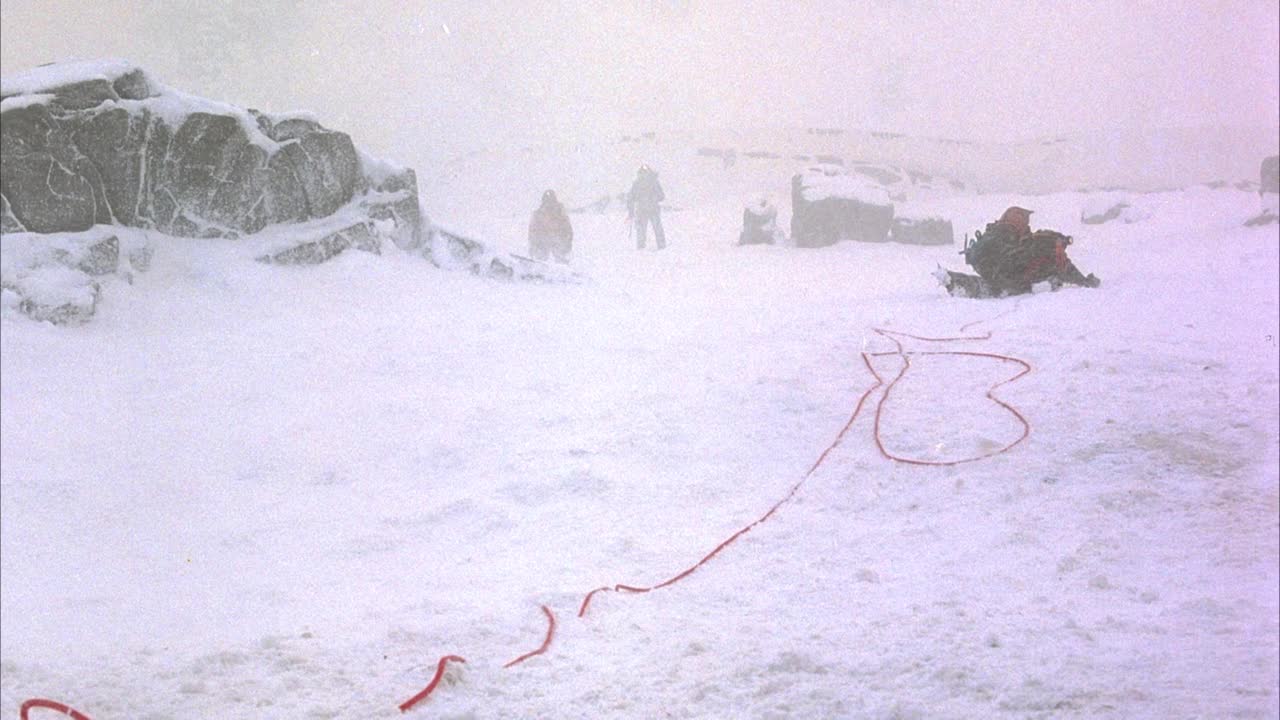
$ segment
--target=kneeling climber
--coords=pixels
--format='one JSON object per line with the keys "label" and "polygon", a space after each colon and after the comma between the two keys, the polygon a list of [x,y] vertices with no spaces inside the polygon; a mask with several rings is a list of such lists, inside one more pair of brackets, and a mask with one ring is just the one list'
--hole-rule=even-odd
{"label": "kneeling climber", "polygon": [[1072,242],[1071,238],[1056,231],[1043,229],[1032,232],[1029,221],[1033,211],[1015,206],[1008,208],[997,222],[990,223],[967,243],[963,252],[966,261],[977,274],[956,273],[939,268],[935,275],[950,294],[969,297],[998,297],[1028,293],[1043,282],[1051,289],[1056,290],[1066,284],[1095,288],[1101,283],[1093,274],[1084,275],[1066,255],[1066,249]]}

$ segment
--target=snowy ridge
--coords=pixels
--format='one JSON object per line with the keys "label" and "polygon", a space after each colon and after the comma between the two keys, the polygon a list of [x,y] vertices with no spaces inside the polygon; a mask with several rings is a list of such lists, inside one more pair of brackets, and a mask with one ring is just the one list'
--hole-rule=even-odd
{"label": "snowy ridge", "polygon": [[[1094,191],[1106,188],[1128,188],[1135,193],[1171,190],[1214,181],[1257,183],[1260,161],[1280,148],[1280,131],[1275,128],[1154,128],[1104,131],[1002,144],[851,130],[819,135],[801,127],[689,129],[653,133],[653,137],[597,138],[571,143],[531,143],[521,151],[477,149],[443,164],[419,163],[421,188],[437,214],[466,217],[497,213],[524,214],[532,210],[544,189],[553,188],[568,207],[577,207],[626,190],[642,161],[659,171],[672,204],[702,206],[723,201],[727,194],[743,201],[759,192],[788,196],[790,178],[825,156],[840,159],[848,169],[860,162],[891,166],[916,177],[903,184],[911,199],[944,198],[956,192],[1043,194],[1070,189]],[[734,148],[736,160],[727,166],[720,157],[698,156],[701,147]]]}
{"label": "snowy ridge", "polygon": [[55,96],[51,94],[39,93],[7,97],[0,101],[0,113],[12,110],[16,110],[36,105],[43,105],[53,100]]}
{"label": "snowy ridge", "polygon": [[[251,144],[261,148],[270,156],[283,146],[263,133],[254,117],[242,107],[182,92],[157,81],[140,67],[124,59],[101,59],[68,61],[35,68],[0,79],[0,111],[8,111],[39,104],[46,104],[56,99],[58,89],[94,81],[103,81],[111,85],[127,77],[135,84],[131,94],[139,94],[145,97],[117,97],[106,99],[99,107],[103,109],[119,107],[133,113],[146,109],[160,118],[172,129],[180,128],[191,114],[200,112],[236,118]],[[301,119],[319,123],[312,112],[301,111],[268,114],[274,121]]]}
{"label": "snowy ridge", "polygon": [[[0,78],[0,97],[37,94],[59,87],[92,80],[101,80],[111,83],[139,70],[138,66],[124,59],[107,58],[87,60],[70,60],[41,66]],[[157,92],[163,89],[147,76],[147,85]]]}

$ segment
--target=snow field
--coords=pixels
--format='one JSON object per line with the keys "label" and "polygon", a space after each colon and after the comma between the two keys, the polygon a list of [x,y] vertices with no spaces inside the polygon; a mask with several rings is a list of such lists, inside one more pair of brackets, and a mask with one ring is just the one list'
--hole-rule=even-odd
{"label": "snow field", "polygon": [[[1014,202],[1036,210],[1032,223],[1076,236],[1071,257],[1104,286],[994,301],[949,299],[928,274],[936,262],[961,270],[958,246],[735,247],[741,203],[709,203],[664,216],[671,248],[637,254],[619,214],[575,215],[575,267],[593,279],[584,286],[513,285],[439,272],[412,256],[349,253],[316,269],[275,268],[239,261],[230,244],[173,242],[131,286],[108,287],[93,323],[68,331],[6,313],[0,321],[0,448],[3,452],[1,717],[32,695],[63,700],[95,718],[400,717],[395,706],[422,688],[445,653],[467,657],[413,714],[422,717],[1062,718],[1277,717],[1278,539],[1277,229],[1239,227],[1256,209],[1256,194],[1197,190],[1133,197],[1150,219],[1080,228],[1080,194],[939,199],[961,236]],[[963,349],[1022,357],[1035,372],[996,392],[1032,422],[1032,436],[1007,455],[946,469],[903,466],[880,459],[871,440],[871,406],[792,502],[681,583],[646,595],[597,594],[585,619],[574,617],[585,592],[608,583],[652,584],[679,572],[768,508],[804,474],[872,383],[858,352],[892,349],[871,327],[950,337],[966,322],[992,339],[944,346],[904,340],[906,350]],[[981,358],[918,357],[884,409],[884,440],[895,452],[944,459],[981,452],[1016,438],[1020,426],[981,395],[1017,368]],[[520,252],[527,217],[473,218],[476,233]],[[500,665],[540,645],[547,628],[539,604],[553,608],[560,626],[549,652],[506,671]],[[891,378],[895,357],[876,363]]]}

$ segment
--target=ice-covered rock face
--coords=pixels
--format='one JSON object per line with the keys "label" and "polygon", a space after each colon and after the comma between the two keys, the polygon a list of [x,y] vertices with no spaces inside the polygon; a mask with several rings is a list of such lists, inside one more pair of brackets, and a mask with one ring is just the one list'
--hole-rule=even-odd
{"label": "ice-covered rock face", "polygon": [[420,245],[423,223],[418,209],[416,179],[412,170],[387,166],[360,153],[347,134],[325,128],[312,118],[298,115],[275,116],[189,96],[159,85],[141,69],[119,60],[51,64],[0,82],[0,130],[2,219],[4,232],[78,232],[103,223],[143,228],[183,237],[232,237],[257,232],[269,224],[299,222],[328,216],[362,194],[377,195],[369,205],[377,219],[396,221],[396,242],[409,246]]}

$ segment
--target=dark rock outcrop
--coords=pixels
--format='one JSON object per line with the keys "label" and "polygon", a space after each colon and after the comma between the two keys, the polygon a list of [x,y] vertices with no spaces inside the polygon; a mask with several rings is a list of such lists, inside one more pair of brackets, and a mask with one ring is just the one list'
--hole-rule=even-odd
{"label": "dark rock outcrop", "polygon": [[0,193],[0,234],[5,234],[19,232],[25,232],[26,228],[16,218],[12,213],[8,200]]}
{"label": "dark rock outcrop", "polygon": [[381,254],[382,248],[377,231],[371,222],[360,222],[313,240],[308,240],[280,251],[256,258],[261,262],[284,265],[313,265],[322,263],[349,249],[353,248],[374,254]]}
{"label": "dark rock outcrop", "polygon": [[872,242],[887,241],[894,216],[894,207],[886,190],[867,181],[830,168],[814,168],[796,175],[792,178],[792,209],[791,232],[793,243],[799,247],[823,247],[845,239]]}
{"label": "dark rock outcrop", "polygon": [[918,245],[946,245],[954,243],[954,232],[953,225],[950,220],[936,217],[927,217],[913,218],[900,216],[894,218],[891,230],[891,238],[894,242]]}
{"label": "dark rock outcrop", "polygon": [[1270,156],[1263,160],[1260,167],[1259,193],[1280,193],[1280,156]]}
{"label": "dark rock outcrop", "polygon": [[1280,217],[1272,208],[1265,208],[1262,212],[1244,222],[1244,226],[1249,227],[1258,227],[1280,222]]}
{"label": "dark rock outcrop", "polygon": [[102,288],[115,277],[130,282],[152,264],[152,236],[234,239],[243,256],[274,264],[310,265],[327,261],[352,249],[380,255],[389,242],[440,267],[464,267],[482,276],[575,282],[579,276],[515,256],[491,252],[482,243],[435,228],[420,210],[415,172],[370,157],[358,150],[348,134],[326,128],[308,114],[268,114],[185,95],[154,82],[144,71],[128,63],[110,60],[49,65],[0,81],[0,230],[3,234],[3,305],[40,320],[74,325],[93,317]]}
{"label": "dark rock outcrop", "polygon": [[183,237],[234,237],[254,233],[271,224],[300,222],[328,216],[363,194],[382,193],[382,203],[369,203],[377,218],[394,220],[398,233],[410,244],[423,230],[413,171],[367,173],[368,159],[361,155],[347,134],[325,128],[312,118],[296,115],[275,116],[181,95],[153,82],[141,69],[119,62],[70,63],[39,69],[4,82],[0,132],[0,193],[5,197],[4,231],[79,232],[101,223],[148,229]]}

